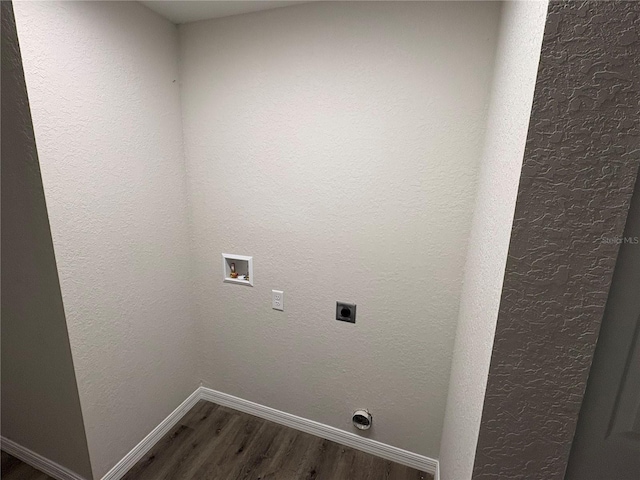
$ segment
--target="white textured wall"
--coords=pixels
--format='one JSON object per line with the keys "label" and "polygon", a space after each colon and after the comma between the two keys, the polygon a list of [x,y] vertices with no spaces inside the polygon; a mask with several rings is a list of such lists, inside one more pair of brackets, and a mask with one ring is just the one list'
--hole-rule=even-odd
{"label": "white textured wall", "polygon": [[[472,214],[499,16],[499,4],[488,2],[322,2],[180,26],[184,133],[193,214],[201,376],[208,387],[350,431],[350,415],[356,407],[369,407],[375,418],[369,437],[434,458],[438,456],[466,249]],[[220,252],[254,255],[255,288],[221,283]],[[356,326],[334,320],[336,299],[358,303]],[[272,311],[270,300],[272,288],[285,291],[285,312]]]}
{"label": "white textured wall", "polygon": [[2,436],[49,459],[86,478],[91,477],[91,468],[56,265],[22,66],[11,2],[0,2],[2,20],[1,111],[2,160],[1,191],[2,210],[1,221],[1,307],[2,311],[1,332],[1,396]]}
{"label": "white textured wall", "polygon": [[519,180],[532,102],[547,9],[547,1],[504,2],[501,13],[500,30],[492,92],[475,209],[467,256],[447,405],[440,455],[441,480],[467,480],[471,478],[489,368]]}
{"label": "white textured wall", "polygon": [[136,2],[15,2],[15,11],[48,210],[94,477],[99,478],[146,435],[197,387],[194,364],[194,327],[189,312],[189,254],[188,217],[181,131],[177,55],[177,33],[174,26]]}

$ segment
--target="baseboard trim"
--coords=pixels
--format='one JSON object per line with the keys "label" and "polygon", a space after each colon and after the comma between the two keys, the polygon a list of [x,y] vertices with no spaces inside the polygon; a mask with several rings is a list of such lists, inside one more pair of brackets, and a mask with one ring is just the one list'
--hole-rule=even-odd
{"label": "baseboard trim", "polygon": [[395,462],[433,474],[435,480],[439,480],[439,465],[437,460],[373,440],[359,436],[355,434],[311,420],[300,417],[240,398],[204,387],[199,387],[200,399],[205,400],[256,416],[301,431]]}
{"label": "baseboard trim", "polygon": [[112,468],[102,478],[102,480],[120,480],[128,471],[132,467],[150,451],[153,446],[180,421],[185,414],[201,399],[200,394],[200,389],[196,389],[191,395],[170,414]]}
{"label": "baseboard trim", "polygon": [[[311,420],[201,386],[197,389],[115,465],[100,480],[119,480],[158,443],[161,438],[182,419],[185,414],[201,399],[246,413],[362,451],[392,461],[433,474],[435,480],[439,480],[439,464],[437,460],[373,440]],[[5,437],[0,437],[1,449],[57,480],[86,480],[84,477],[28,449]]]}
{"label": "baseboard trim", "polygon": [[[197,389],[177,408],[137,445],[118,462],[101,480],[120,480],[128,471],[132,467],[149,452],[154,445],[200,400],[204,400],[224,406],[338,443],[361,451],[429,473],[434,475],[434,480],[439,480],[439,464],[437,460],[373,440],[333,427],[311,420],[281,411],[234,396],[201,386]],[[78,477],[57,477],[50,475],[60,480],[85,480]]]}
{"label": "baseboard trim", "polygon": [[2,450],[38,470],[57,480],[86,480],[85,478],[74,472],[13,441],[5,437],[0,437],[0,446]]}

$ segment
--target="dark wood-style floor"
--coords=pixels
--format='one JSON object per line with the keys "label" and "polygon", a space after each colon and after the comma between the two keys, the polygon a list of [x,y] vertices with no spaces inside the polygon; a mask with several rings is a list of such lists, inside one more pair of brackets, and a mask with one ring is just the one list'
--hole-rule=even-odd
{"label": "dark wood-style floor", "polygon": [[275,423],[205,401],[200,401],[152,450],[149,454],[134,466],[123,479],[128,480],[180,480],[185,479],[256,480],[343,480],[379,480],[432,479],[430,475]]}
{"label": "dark wood-style floor", "polygon": [[3,451],[1,453],[1,471],[0,475],[3,480],[54,480],[54,479],[28,465]]}
{"label": "dark wood-style floor", "polygon": [[[323,480],[433,480],[432,475],[392,462],[262,419],[205,401],[200,401],[158,444],[125,475],[124,480]],[[2,462],[3,479],[49,480],[46,475],[39,477],[5,476],[5,458],[3,453]]]}

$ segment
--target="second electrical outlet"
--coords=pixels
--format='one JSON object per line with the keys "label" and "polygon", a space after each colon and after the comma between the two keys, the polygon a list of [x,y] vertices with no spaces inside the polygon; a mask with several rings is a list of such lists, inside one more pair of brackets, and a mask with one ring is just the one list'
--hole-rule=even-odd
{"label": "second electrical outlet", "polygon": [[284,309],[284,292],[282,291],[276,290],[272,290],[272,307],[273,309],[283,311]]}

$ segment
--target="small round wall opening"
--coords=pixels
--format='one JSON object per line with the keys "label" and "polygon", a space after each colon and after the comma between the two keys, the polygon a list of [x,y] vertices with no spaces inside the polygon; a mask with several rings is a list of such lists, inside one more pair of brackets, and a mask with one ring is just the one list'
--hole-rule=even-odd
{"label": "small round wall opening", "polygon": [[372,417],[370,413],[364,409],[356,410],[353,414],[352,419],[353,425],[357,428],[361,430],[366,430],[370,428],[372,423]]}

